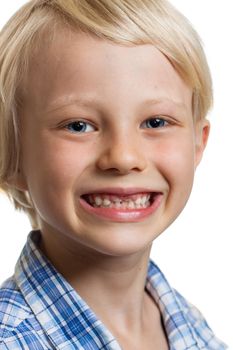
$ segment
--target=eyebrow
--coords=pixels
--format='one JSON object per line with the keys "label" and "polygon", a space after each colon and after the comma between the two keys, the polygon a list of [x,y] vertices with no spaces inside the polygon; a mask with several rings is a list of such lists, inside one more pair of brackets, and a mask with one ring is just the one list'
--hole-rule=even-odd
{"label": "eyebrow", "polygon": [[180,109],[187,109],[187,107],[185,103],[181,101],[177,101],[171,98],[163,97],[159,98],[151,98],[144,101],[143,100],[143,104],[152,105],[156,104],[156,105],[164,103],[167,103],[179,108]]}
{"label": "eyebrow", "polygon": [[[71,98],[66,102],[65,103],[66,97],[60,99],[56,100],[50,104],[49,109],[46,111],[49,113],[54,112],[60,109],[67,107],[71,105],[75,105],[87,107],[100,106],[102,102],[98,100],[93,97],[79,97]],[[148,105],[153,106],[151,105],[167,104],[182,110],[184,109],[187,110],[187,107],[185,103],[181,101],[176,101],[173,99],[165,97],[162,97],[158,98],[149,98],[145,100],[142,102],[142,106]]]}

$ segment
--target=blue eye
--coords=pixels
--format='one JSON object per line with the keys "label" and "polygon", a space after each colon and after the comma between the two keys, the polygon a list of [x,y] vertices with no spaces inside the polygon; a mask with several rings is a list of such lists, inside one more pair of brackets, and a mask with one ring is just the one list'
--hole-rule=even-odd
{"label": "blue eye", "polygon": [[156,117],[158,118],[151,118],[147,120],[142,124],[144,124],[146,128],[161,128],[167,125],[168,123],[167,121],[162,118],[160,118]]}
{"label": "blue eye", "polygon": [[90,132],[95,130],[94,126],[93,126],[89,123],[82,121],[75,121],[66,125],[66,129],[67,129],[73,133],[81,133]]}

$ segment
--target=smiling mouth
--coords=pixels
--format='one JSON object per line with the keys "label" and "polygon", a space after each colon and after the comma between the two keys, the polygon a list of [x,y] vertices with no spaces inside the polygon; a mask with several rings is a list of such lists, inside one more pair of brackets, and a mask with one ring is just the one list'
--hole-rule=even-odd
{"label": "smiling mouth", "polygon": [[150,207],[154,201],[158,193],[153,192],[149,193],[148,192],[144,193],[140,193],[129,195],[120,195],[103,193],[87,194],[81,196],[89,205],[95,208],[115,209],[122,210],[128,210],[126,211],[133,210],[144,209]]}

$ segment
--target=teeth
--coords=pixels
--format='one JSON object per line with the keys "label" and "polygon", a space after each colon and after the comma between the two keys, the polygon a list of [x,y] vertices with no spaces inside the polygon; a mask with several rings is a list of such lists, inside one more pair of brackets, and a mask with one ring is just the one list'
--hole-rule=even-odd
{"label": "teeth", "polygon": [[98,206],[100,206],[102,203],[102,199],[99,197],[95,197],[94,199],[94,203]]}
{"label": "teeth", "polygon": [[147,195],[138,195],[137,199],[127,198],[123,199],[116,196],[106,195],[102,195],[102,197],[99,195],[90,195],[88,198],[89,202],[95,207],[118,208],[116,209],[135,209],[146,208],[150,206],[150,199],[151,195],[149,194]]}
{"label": "teeth", "polygon": [[109,207],[111,203],[111,201],[110,200],[105,198],[106,199],[104,199],[102,204],[106,207]]}
{"label": "teeth", "polygon": [[115,207],[118,209],[121,208],[121,204],[120,201],[118,201],[115,203]]}
{"label": "teeth", "polygon": [[128,203],[128,209],[134,209],[135,207],[135,205],[133,201],[131,199]]}
{"label": "teeth", "polygon": [[140,205],[142,202],[143,197],[140,197],[136,199],[135,203],[136,205]]}
{"label": "teeth", "polygon": [[142,204],[144,205],[145,204],[147,200],[147,196],[143,196],[142,199]]}

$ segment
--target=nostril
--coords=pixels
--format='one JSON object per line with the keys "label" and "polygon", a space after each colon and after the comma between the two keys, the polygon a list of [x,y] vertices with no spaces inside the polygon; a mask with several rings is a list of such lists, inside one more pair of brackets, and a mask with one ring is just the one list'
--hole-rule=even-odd
{"label": "nostril", "polygon": [[136,144],[133,148],[127,142],[123,140],[122,142],[116,142],[113,146],[109,145],[105,150],[99,157],[97,161],[97,165],[100,170],[106,171],[110,173],[121,174],[127,174],[133,171],[140,171],[144,170],[147,164],[147,158],[146,160],[145,155],[142,151],[141,153],[142,147]]}

